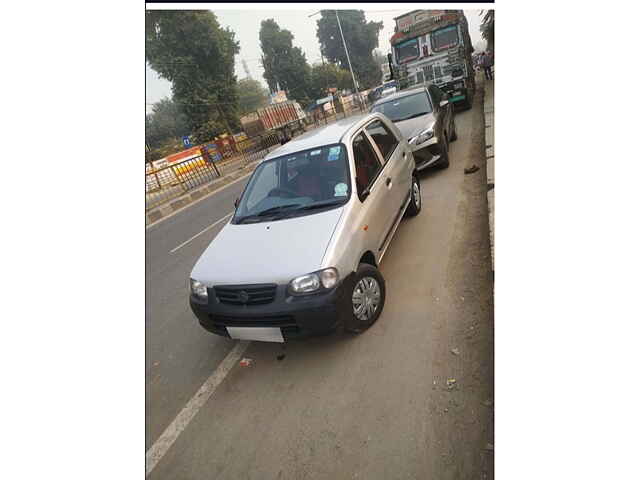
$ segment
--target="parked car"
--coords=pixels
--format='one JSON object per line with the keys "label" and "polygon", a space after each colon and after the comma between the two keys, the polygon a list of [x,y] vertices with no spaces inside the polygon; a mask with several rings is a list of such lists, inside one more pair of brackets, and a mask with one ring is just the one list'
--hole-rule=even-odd
{"label": "parked car", "polygon": [[449,142],[457,139],[455,123],[455,112],[452,104],[449,100],[449,96],[435,85],[431,84],[404,90],[380,99],[372,106],[371,111],[382,113],[394,122],[412,147],[418,171],[433,166],[443,168],[449,167]]}
{"label": "parked car", "polygon": [[213,333],[234,338],[282,342],[288,339],[330,332],[340,327],[352,332],[363,332],[379,318],[385,302],[385,281],[378,267],[403,216],[415,216],[421,211],[421,192],[411,148],[395,125],[380,113],[373,113],[344,119],[297,137],[270,153],[257,167],[236,204],[235,213],[198,260],[191,273],[190,286],[190,305],[202,326]]}

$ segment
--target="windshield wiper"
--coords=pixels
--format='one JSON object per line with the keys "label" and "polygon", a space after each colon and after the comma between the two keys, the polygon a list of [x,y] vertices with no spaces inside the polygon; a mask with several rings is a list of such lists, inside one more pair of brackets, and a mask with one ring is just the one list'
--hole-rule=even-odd
{"label": "windshield wiper", "polygon": [[260,212],[256,214],[249,215],[242,217],[238,220],[238,223],[242,223],[246,220],[259,220],[263,217],[267,216],[274,215],[283,210],[301,206],[301,204],[285,204],[287,205],[282,205],[269,208]]}
{"label": "windshield wiper", "polygon": [[296,211],[303,210],[309,210],[326,207],[329,206],[337,205],[345,203],[345,200],[327,200],[329,201],[325,201],[312,204],[301,207],[297,209],[296,210]]}
{"label": "windshield wiper", "polygon": [[402,121],[414,118],[425,115],[432,112],[423,112],[421,113],[417,113],[409,116],[394,120],[395,121]]}

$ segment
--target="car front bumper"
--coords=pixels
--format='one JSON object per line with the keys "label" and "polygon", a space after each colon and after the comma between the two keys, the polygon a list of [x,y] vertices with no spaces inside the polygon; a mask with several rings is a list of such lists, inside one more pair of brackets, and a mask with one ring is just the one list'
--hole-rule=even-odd
{"label": "car front bumper", "polygon": [[205,303],[190,295],[190,306],[203,328],[215,334],[230,337],[226,327],[271,327],[280,328],[284,341],[288,340],[330,333],[336,330],[345,320],[345,316],[352,314],[351,294],[355,275],[351,274],[330,291],[307,295],[291,296],[287,290],[287,285],[277,285],[275,298],[272,302],[261,305],[234,305],[220,302],[212,288],[208,290],[209,301]]}
{"label": "car front bumper", "polygon": [[437,165],[442,158],[440,145],[437,139],[435,137],[419,145],[412,145],[413,153],[412,151],[415,161],[417,170],[421,170]]}

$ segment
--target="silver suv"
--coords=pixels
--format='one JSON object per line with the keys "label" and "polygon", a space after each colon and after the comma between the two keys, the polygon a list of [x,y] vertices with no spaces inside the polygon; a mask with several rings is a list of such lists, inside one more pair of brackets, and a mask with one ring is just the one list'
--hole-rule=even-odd
{"label": "silver suv", "polygon": [[202,326],[213,333],[233,338],[281,342],[292,338],[331,332],[339,326],[350,332],[361,332],[373,324],[382,312],[385,300],[385,283],[378,266],[403,216],[416,216],[421,208],[421,192],[411,148],[394,124],[382,114],[373,113],[363,116],[348,118],[296,138],[270,153],[255,170],[236,204],[235,214],[201,256],[191,272],[190,305]]}

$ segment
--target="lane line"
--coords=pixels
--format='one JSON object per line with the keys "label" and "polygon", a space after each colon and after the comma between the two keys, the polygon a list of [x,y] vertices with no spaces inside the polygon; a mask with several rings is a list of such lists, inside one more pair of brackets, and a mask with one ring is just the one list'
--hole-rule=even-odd
{"label": "lane line", "polygon": [[232,215],[233,215],[233,211],[207,227],[203,230],[184,242],[176,247],[169,252],[173,253],[187,244],[199,236],[215,226]]}
{"label": "lane line", "polygon": [[246,341],[239,341],[205,382],[146,453],[146,472],[145,477],[149,475],[154,468],[167,452],[174,442],[212,395],[244,353],[251,342]]}

